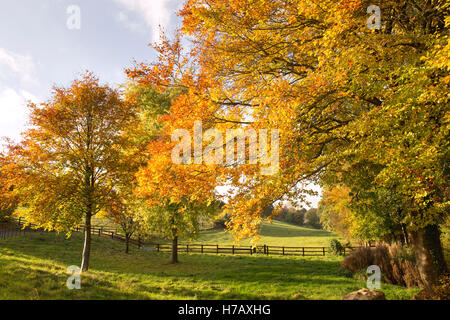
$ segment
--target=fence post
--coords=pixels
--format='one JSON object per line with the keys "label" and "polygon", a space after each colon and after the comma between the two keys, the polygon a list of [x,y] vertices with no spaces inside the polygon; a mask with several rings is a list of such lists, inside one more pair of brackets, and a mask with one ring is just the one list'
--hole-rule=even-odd
{"label": "fence post", "polygon": [[305,249],[306,248],[302,247],[302,255],[305,256]]}
{"label": "fence post", "polygon": [[325,251],[325,247],[323,247],[323,256],[327,255],[326,254]]}
{"label": "fence post", "polygon": [[186,253],[189,253],[189,244],[187,244],[186,247]]}
{"label": "fence post", "polygon": [[232,245],[232,255],[234,255],[234,245]]}
{"label": "fence post", "polygon": [[160,252],[160,246],[161,245],[157,244],[157,252]]}
{"label": "fence post", "polygon": [[284,257],[285,253],[285,249],[283,245],[282,250],[282,254]]}
{"label": "fence post", "polygon": [[219,254],[219,245],[216,245],[216,253]]}
{"label": "fence post", "polygon": [[112,230],[111,234],[111,238],[114,239],[114,232]]}
{"label": "fence post", "polygon": [[266,255],[269,255],[269,246],[266,246]]}
{"label": "fence post", "polygon": [[251,245],[250,247],[250,253],[252,256],[253,253],[253,249]]}
{"label": "fence post", "polygon": [[204,247],[205,246],[201,245],[201,254],[205,253],[204,252]]}
{"label": "fence post", "polygon": [[346,253],[346,248],[344,246],[343,250],[343,254],[345,257]]}

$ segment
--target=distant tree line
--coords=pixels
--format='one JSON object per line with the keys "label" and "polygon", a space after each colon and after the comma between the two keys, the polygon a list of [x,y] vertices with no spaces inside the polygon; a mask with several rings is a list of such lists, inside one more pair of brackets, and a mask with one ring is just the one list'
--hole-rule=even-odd
{"label": "distant tree line", "polygon": [[[323,229],[320,220],[320,216],[319,212],[317,208],[312,208],[308,209],[302,208],[301,209],[291,208],[285,206],[280,210],[278,214],[274,215],[274,220],[285,222],[296,225],[301,226],[319,229]],[[273,207],[271,206],[266,208],[265,212],[266,216],[272,215]]]}

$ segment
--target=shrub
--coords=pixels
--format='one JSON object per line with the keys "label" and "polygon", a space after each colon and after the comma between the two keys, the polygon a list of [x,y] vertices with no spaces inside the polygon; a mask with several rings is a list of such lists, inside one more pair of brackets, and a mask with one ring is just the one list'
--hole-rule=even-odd
{"label": "shrub", "polygon": [[366,247],[357,249],[349,255],[342,261],[341,266],[345,269],[357,274],[360,270],[366,270],[368,266],[373,265],[379,266],[382,273],[383,281],[387,283],[405,286],[408,287],[420,287],[423,285],[417,268],[415,264],[413,253],[411,249],[399,246],[378,246],[374,248]]}
{"label": "shrub", "polygon": [[422,286],[422,281],[419,273],[415,263],[415,259],[413,250],[411,248],[395,245],[388,248],[391,259],[390,263],[391,263],[392,270],[391,283],[398,284],[408,287],[418,287]]}
{"label": "shrub", "polygon": [[316,208],[310,208],[305,214],[305,223],[310,226],[314,228],[322,228],[321,224],[320,223],[320,217]]}
{"label": "shrub", "polygon": [[230,220],[230,216],[227,214],[225,215],[215,219],[213,224],[213,228],[216,229],[226,229],[227,225],[227,224]]}
{"label": "shrub", "polygon": [[350,255],[346,256],[342,262],[341,261],[341,266],[345,269],[355,273],[361,270],[366,270],[368,266],[373,265],[373,256],[371,248],[367,247],[362,247],[364,248],[359,248],[353,251]]}
{"label": "shrub", "polygon": [[432,292],[429,292],[425,290],[423,290],[416,295],[413,299],[416,300],[450,300],[450,277],[449,275],[445,275],[440,278],[439,283],[438,285],[434,286]]}
{"label": "shrub", "polygon": [[433,298],[436,300],[450,300],[450,275],[445,275],[440,278],[440,280],[439,285],[435,286],[433,292]]}
{"label": "shrub", "polygon": [[338,255],[343,255],[344,253],[344,246],[338,241],[340,240],[335,239],[331,239],[330,242],[330,250],[333,254]]}

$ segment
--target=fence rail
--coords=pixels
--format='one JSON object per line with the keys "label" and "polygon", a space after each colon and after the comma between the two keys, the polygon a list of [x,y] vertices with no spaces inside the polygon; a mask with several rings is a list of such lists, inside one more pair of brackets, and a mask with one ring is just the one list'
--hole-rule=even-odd
{"label": "fence rail", "polygon": [[[214,244],[179,244],[177,248],[179,253],[214,254],[224,254],[239,255],[243,254],[250,255],[271,255],[294,256],[325,256],[331,253],[329,247],[305,247],[283,246],[268,246],[270,245],[250,246],[222,245]],[[168,253],[172,251],[172,244],[166,243],[162,244],[143,241],[139,238],[129,238],[129,244],[145,250],[163,253]],[[91,234],[109,238],[123,242],[127,239],[116,230],[100,226],[91,226]],[[17,236],[24,232],[26,226],[33,228],[38,226],[34,224],[28,224],[22,217],[17,220],[19,228],[16,230],[0,230],[0,239],[4,239],[8,237]],[[361,247],[344,247],[343,255],[347,255],[354,250]],[[71,229],[76,232],[85,232],[85,227],[78,226]],[[32,230],[28,228],[26,230]]]}
{"label": "fence rail", "polygon": [[[178,247],[178,252],[183,253],[217,254],[228,254],[237,255],[242,254],[253,255],[257,254],[270,255],[297,256],[325,256],[330,253],[330,249],[327,247],[295,247],[273,246],[265,245],[253,247],[251,246],[237,246],[231,245],[227,246],[223,245],[201,244],[180,244]],[[157,252],[168,253],[172,251],[172,244],[153,244],[146,247],[144,243],[143,249]],[[349,253],[359,247],[346,247],[344,250],[344,255]]]}
{"label": "fence rail", "polygon": [[0,229],[0,239],[5,239],[9,238],[16,237],[24,233],[24,231],[16,229]]}

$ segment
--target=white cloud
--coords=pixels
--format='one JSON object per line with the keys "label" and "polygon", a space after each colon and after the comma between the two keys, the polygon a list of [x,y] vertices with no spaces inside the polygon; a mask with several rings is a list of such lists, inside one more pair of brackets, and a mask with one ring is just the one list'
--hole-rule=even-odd
{"label": "white cloud", "polygon": [[4,137],[8,137],[17,141],[20,137],[20,133],[25,129],[28,117],[27,101],[38,102],[39,100],[36,96],[25,90],[21,90],[17,91],[11,88],[7,87],[5,88],[0,88],[0,138]]}
{"label": "white cloud", "polygon": [[[138,13],[144,21],[147,26],[151,28],[152,36],[152,41],[158,42],[160,38],[160,25],[164,28],[168,28],[171,21],[171,16],[176,13],[170,11],[169,4],[174,0],[114,0],[127,10]],[[132,22],[124,12],[119,12],[118,20],[125,24],[129,28],[133,30],[138,31],[142,26],[136,22]]]}
{"label": "white cloud", "polygon": [[36,75],[35,65],[33,59],[30,55],[26,55],[13,52],[0,47],[0,137],[8,137],[16,141],[20,139],[20,134],[26,127],[28,115],[27,102],[29,101],[38,102],[38,98],[23,87],[34,86],[38,83]]}
{"label": "white cloud", "polygon": [[35,65],[33,60],[30,55],[24,55],[15,53],[7,50],[3,48],[0,48],[0,81],[11,81],[18,80],[24,84],[37,84]]}
{"label": "white cloud", "polygon": [[121,11],[117,16],[117,20],[121,23],[125,25],[128,29],[134,32],[145,34],[145,29],[142,24],[138,22],[130,20],[128,16],[128,15]]}

